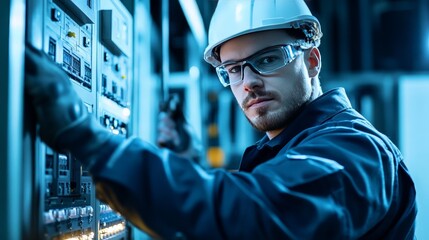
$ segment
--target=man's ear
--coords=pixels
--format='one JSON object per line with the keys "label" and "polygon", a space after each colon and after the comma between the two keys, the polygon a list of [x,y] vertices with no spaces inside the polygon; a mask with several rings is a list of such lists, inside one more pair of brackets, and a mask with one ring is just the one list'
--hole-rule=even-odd
{"label": "man's ear", "polygon": [[317,47],[313,47],[307,50],[307,65],[309,76],[310,77],[314,77],[318,75],[320,71],[321,67],[321,58],[319,49]]}

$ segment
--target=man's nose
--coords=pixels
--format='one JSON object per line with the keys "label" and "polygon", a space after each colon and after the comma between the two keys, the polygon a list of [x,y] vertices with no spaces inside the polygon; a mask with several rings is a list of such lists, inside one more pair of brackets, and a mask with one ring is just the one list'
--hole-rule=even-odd
{"label": "man's nose", "polygon": [[243,74],[242,79],[244,88],[248,90],[251,90],[255,88],[260,87],[263,85],[263,81],[260,74],[249,64],[245,64],[243,67],[242,74]]}

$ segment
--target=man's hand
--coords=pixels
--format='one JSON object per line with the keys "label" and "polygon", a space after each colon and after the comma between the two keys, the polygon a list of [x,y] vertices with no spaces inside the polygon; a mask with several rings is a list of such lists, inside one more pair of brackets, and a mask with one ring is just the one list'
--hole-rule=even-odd
{"label": "man's hand", "polygon": [[94,167],[100,159],[107,160],[116,147],[105,148],[106,144],[110,141],[110,146],[116,146],[122,142],[122,139],[116,139],[116,142],[113,141],[113,135],[98,122],[93,116],[89,114],[87,108],[76,93],[68,76],[62,68],[53,62],[45,53],[30,46],[27,46],[25,67],[26,71],[25,82],[25,87],[26,99],[33,105],[39,125],[39,135],[44,142],[53,149],[57,151],[66,151],[71,153],[80,160],[82,164],[89,168]]}
{"label": "man's hand", "polygon": [[[177,147],[178,146],[183,145],[183,144],[178,133],[176,129],[176,124],[174,120],[165,112],[161,112],[158,117],[158,126],[157,145],[161,147],[165,147],[170,149],[176,151]],[[185,146],[186,150],[187,146]]]}
{"label": "man's hand", "polygon": [[[168,148],[177,154],[183,157],[192,159],[197,162],[201,156],[202,147],[200,142],[189,125],[183,122],[184,126],[181,126],[182,130],[182,135],[177,130],[177,123],[165,112],[161,112],[158,119],[157,138],[157,145],[161,147],[166,147]],[[188,139],[183,139],[185,137]]]}
{"label": "man's hand", "polygon": [[60,150],[62,146],[57,146],[58,137],[62,132],[86,118],[88,115],[87,109],[74,90],[67,74],[43,52],[27,44],[25,55],[25,92],[35,110],[37,119],[40,125],[40,129],[39,133],[42,140],[53,149]]}

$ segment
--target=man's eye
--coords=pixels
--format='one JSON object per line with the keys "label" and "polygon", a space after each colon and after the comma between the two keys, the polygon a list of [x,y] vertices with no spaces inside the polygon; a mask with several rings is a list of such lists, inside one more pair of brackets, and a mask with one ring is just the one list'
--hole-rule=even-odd
{"label": "man's eye", "polygon": [[258,64],[270,64],[278,61],[280,59],[276,56],[268,56],[261,58],[258,62]]}
{"label": "man's eye", "polygon": [[228,73],[232,73],[232,74],[236,73],[240,73],[241,71],[241,66],[237,66],[239,65],[235,66],[228,67]]}

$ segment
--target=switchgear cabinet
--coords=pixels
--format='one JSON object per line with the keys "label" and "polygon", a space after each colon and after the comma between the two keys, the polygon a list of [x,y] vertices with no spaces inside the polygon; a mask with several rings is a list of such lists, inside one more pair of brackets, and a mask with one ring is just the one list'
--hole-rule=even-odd
{"label": "switchgear cabinet", "polygon": [[[76,91],[83,101],[90,112],[99,120],[101,124],[113,133],[128,137],[131,108],[131,101],[133,74],[133,57],[132,53],[133,43],[133,17],[120,0],[41,0],[39,1],[28,1],[27,12],[27,41],[46,52],[54,61],[66,71]],[[38,217],[39,226],[34,228],[32,235],[36,234],[38,239],[130,239],[130,228],[125,219],[105,204],[96,199],[95,188],[88,171],[70,154],[54,151],[36,139],[34,143],[34,154],[37,171],[35,178],[40,184],[39,212]]]}

